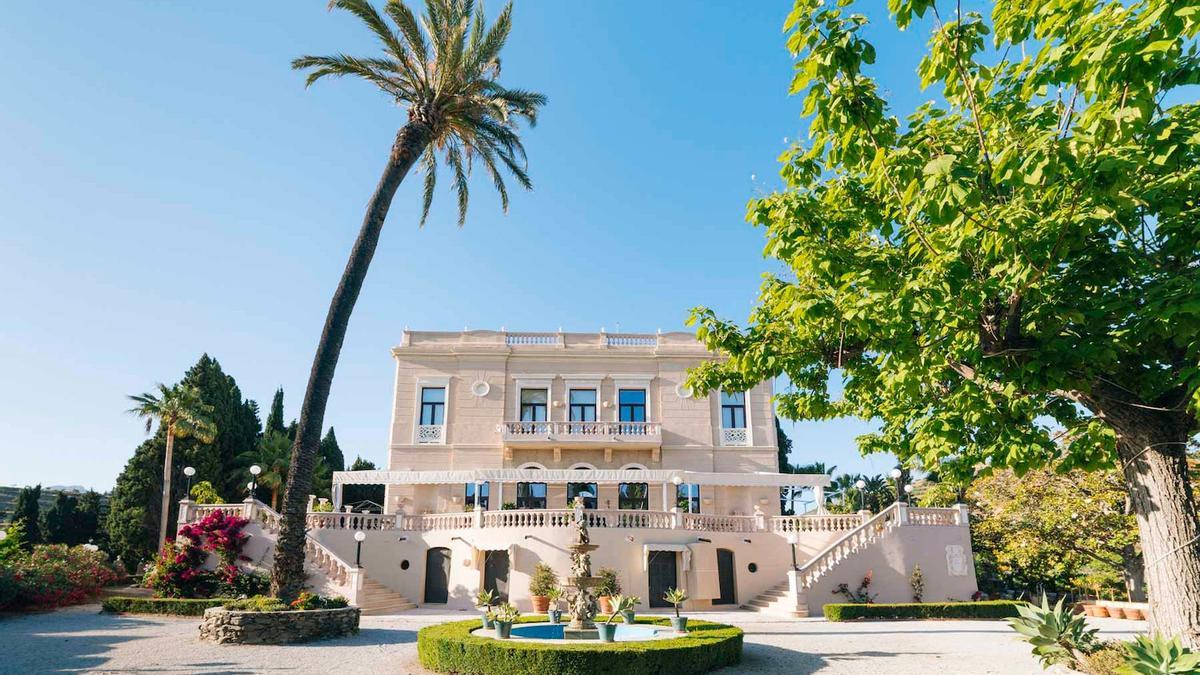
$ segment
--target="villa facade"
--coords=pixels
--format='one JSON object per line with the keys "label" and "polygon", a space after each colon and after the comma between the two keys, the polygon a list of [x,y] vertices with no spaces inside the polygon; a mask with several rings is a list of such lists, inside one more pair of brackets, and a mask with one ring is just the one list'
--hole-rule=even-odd
{"label": "villa facade", "polygon": [[[919,509],[898,502],[879,514],[827,514],[821,507],[829,476],[780,473],[770,381],[746,390],[695,395],[686,385],[687,369],[714,357],[691,334],[519,333],[501,331],[407,332],[394,350],[395,373],[388,470],[334,473],[334,513],[309,513],[308,552],[316,587],[335,588],[369,610],[392,611],[415,605],[470,609],[477,590],[491,588],[526,612],[530,609],[529,579],[539,561],[566,577],[574,498],[583,499],[593,542],[592,566],[616,569],[625,594],[642,598],[641,610],[665,607],[664,590],[681,586],[690,594],[689,609],[746,607],[795,615],[819,613],[821,605],[839,600],[832,589],[843,582],[854,588],[869,571],[878,601],[908,601],[912,568],[921,566],[928,600],[968,599],[976,589],[965,508]],[[341,498],[346,484],[385,484],[383,513],[349,513]],[[780,490],[786,486],[809,490],[815,509],[802,515],[782,515]],[[270,538],[278,517],[254,501],[244,505]],[[215,506],[181,509],[181,519],[194,518]],[[797,453],[813,452],[798,438]]]}

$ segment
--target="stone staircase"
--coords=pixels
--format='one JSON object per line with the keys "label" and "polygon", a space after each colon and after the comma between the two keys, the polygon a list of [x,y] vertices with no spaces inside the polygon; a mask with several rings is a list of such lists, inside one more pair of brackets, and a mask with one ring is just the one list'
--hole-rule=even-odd
{"label": "stone staircase", "polygon": [[[306,589],[322,595],[342,595],[368,615],[392,614],[416,608],[416,604],[383,584],[369,577],[365,569],[350,564],[310,534],[305,535],[305,553]],[[270,542],[270,548],[256,561],[259,566],[268,567],[272,564],[274,548],[278,535],[280,520],[279,514],[265,504],[254,500],[248,500],[242,504],[210,505],[181,510],[181,526],[186,522],[199,519],[213,510],[221,509],[247,518],[260,527],[263,538]]]}
{"label": "stone staircase", "polygon": [[876,542],[900,524],[902,519],[900,504],[893,504],[857,527],[847,532],[795,570],[800,597],[793,597],[790,588],[790,580],[786,577],[782,582],[762,593],[740,608],[749,610],[786,616],[803,617],[809,616],[807,605],[806,591],[843,561]]}
{"label": "stone staircase", "polygon": [[789,581],[786,579],[780,583],[755,597],[745,605],[741,605],[741,609],[778,615],[797,617],[805,617],[809,615],[806,602],[802,598],[800,602],[795,601],[790,597],[789,588]]}

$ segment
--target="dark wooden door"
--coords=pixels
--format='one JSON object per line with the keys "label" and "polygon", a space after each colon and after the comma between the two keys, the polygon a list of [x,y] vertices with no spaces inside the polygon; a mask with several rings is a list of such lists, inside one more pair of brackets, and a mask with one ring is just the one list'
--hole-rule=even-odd
{"label": "dark wooden door", "polygon": [[485,560],[484,588],[495,592],[500,601],[506,602],[508,598],[509,582],[509,560],[507,551],[485,551]]}
{"label": "dark wooden door", "polygon": [[727,549],[716,549],[720,595],[712,604],[736,604],[736,581],[734,561],[734,555],[732,551]]}
{"label": "dark wooden door", "polygon": [[448,590],[451,560],[450,549],[438,547],[427,550],[426,558],[424,603],[443,604],[448,602]]}
{"label": "dark wooden door", "polygon": [[664,599],[664,595],[669,588],[677,588],[678,582],[677,578],[676,551],[651,551],[648,568],[649,600],[650,607],[669,607],[673,606]]}

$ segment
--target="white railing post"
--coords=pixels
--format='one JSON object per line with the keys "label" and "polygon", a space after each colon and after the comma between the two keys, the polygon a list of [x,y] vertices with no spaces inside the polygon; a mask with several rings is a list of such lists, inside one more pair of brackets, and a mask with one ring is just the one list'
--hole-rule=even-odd
{"label": "white railing post", "polygon": [[347,584],[351,595],[348,599],[351,605],[359,605],[361,593],[363,577],[361,568],[355,567],[351,567],[348,574]]}
{"label": "white railing post", "polygon": [[788,597],[792,606],[793,611],[807,613],[807,602],[802,602],[803,594],[799,570],[795,568],[790,568],[787,573],[788,583]]}
{"label": "white railing post", "polygon": [[905,526],[909,524],[908,511],[908,505],[902,502],[896,502],[895,506],[897,513],[897,526]]}
{"label": "white railing post", "polygon": [[478,496],[477,501],[473,511],[473,526],[475,529],[479,529],[483,527],[483,511],[478,502]]}
{"label": "white railing post", "polygon": [[185,498],[179,502],[176,532],[184,525],[191,522],[191,508],[194,503],[189,499]]}
{"label": "white railing post", "polygon": [[955,505],[956,512],[955,515],[955,524],[962,527],[969,527],[970,523],[969,518],[969,507],[965,504],[960,503]]}
{"label": "white railing post", "polygon": [[672,529],[682,529],[683,525],[683,516],[678,507],[671,507],[672,521]]}
{"label": "white railing post", "polygon": [[860,518],[862,523],[865,523],[872,519],[873,515],[869,510],[864,509],[857,512]]}
{"label": "white railing post", "polygon": [[766,516],[759,505],[754,506],[755,526],[757,531],[767,531],[767,523]]}
{"label": "white railing post", "polygon": [[316,499],[316,495],[309,495],[308,497],[306,509],[306,514],[313,511],[313,506]]}
{"label": "white railing post", "polygon": [[242,516],[248,520],[253,521],[254,519],[254,513],[256,501],[253,496],[248,496],[243,502],[243,511]]}

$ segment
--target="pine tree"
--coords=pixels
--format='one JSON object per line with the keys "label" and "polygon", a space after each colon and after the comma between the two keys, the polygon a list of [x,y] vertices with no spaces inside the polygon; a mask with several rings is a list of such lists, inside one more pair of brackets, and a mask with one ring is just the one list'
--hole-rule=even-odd
{"label": "pine tree", "polygon": [[39,509],[39,501],[42,489],[40,484],[32,487],[25,486],[18,494],[14,507],[12,521],[21,521],[23,525],[25,538],[24,543],[25,550],[30,550],[34,544],[39,544],[43,542],[43,538],[40,526]]}
{"label": "pine tree", "polygon": [[114,556],[118,557],[130,571],[154,554],[160,504],[157,497],[161,489],[161,468],[165,451],[165,434],[161,431],[141,444],[118,477],[111,498],[105,528],[109,538],[108,549]]}
{"label": "pine tree", "polygon": [[99,525],[101,505],[101,495],[92,489],[79,496],[71,529],[74,533],[76,540],[72,543],[81,544],[90,542],[99,545],[103,543],[103,534],[100,530]]}

